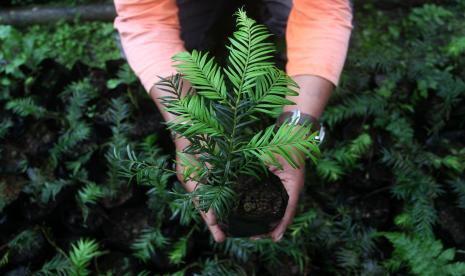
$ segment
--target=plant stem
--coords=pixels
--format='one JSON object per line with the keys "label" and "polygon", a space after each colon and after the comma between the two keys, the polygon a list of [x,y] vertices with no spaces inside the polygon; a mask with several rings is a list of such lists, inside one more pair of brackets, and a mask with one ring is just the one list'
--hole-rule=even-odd
{"label": "plant stem", "polygon": [[[249,48],[247,52],[247,56],[244,69],[239,86],[238,85],[239,89],[236,100],[235,105],[233,108],[234,109],[233,124],[232,132],[230,137],[229,142],[228,152],[226,160],[226,164],[229,164],[231,162],[232,154],[234,150],[235,147],[234,142],[235,134],[236,136],[238,108],[238,107],[240,103],[242,92],[243,94],[242,87],[244,83],[245,74],[247,71],[249,61],[250,57],[250,47],[251,43],[250,38],[250,34],[248,37],[248,42]],[[224,179],[229,182],[228,171],[228,170],[225,170],[224,175]]]}

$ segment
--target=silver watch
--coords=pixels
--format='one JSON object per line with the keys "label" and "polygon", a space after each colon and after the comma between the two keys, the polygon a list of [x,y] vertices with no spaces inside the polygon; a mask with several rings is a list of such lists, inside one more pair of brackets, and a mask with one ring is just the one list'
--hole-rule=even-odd
{"label": "silver watch", "polygon": [[325,137],[325,129],[324,124],[320,123],[318,119],[308,114],[304,113],[297,109],[293,110],[284,112],[278,117],[276,125],[278,126],[282,124],[287,121],[288,121],[294,124],[301,125],[306,125],[311,124],[313,128],[311,128],[313,132],[318,131],[318,135],[315,138],[320,145],[322,143]]}

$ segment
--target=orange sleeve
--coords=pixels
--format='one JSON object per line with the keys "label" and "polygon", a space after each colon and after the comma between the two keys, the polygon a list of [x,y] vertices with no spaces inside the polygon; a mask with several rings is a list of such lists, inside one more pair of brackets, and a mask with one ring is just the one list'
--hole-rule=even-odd
{"label": "orange sleeve", "polygon": [[302,75],[316,75],[327,79],[337,86],[347,53],[350,36],[352,29],[352,10],[349,0],[293,0],[293,6],[288,21],[286,32],[286,38],[288,58],[288,62],[286,66],[287,73],[291,76]]}
{"label": "orange sleeve", "polygon": [[141,81],[148,93],[153,85],[159,80],[159,76],[166,77],[176,72],[172,65],[171,57],[175,54],[184,50],[184,44],[180,37],[180,26],[178,16],[178,9],[174,0],[114,0],[117,14],[114,24],[120,35],[123,48],[129,64]]}

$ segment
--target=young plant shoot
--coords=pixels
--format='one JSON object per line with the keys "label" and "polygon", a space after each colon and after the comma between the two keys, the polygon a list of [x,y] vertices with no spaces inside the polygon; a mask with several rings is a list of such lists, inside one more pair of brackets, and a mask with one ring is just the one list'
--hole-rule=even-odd
{"label": "young plant shoot", "polygon": [[[312,133],[310,125],[299,125],[294,122],[287,122],[279,126],[273,125],[266,127],[266,123],[279,115],[283,106],[294,104],[285,97],[297,95],[298,86],[286,73],[275,67],[272,61],[275,50],[273,44],[267,41],[270,35],[265,26],[258,24],[240,9],[236,14],[237,20],[237,28],[230,40],[228,62],[225,68],[220,67],[209,54],[196,51],[179,53],[173,57],[178,74],[159,83],[159,89],[170,92],[170,96],[160,98],[166,110],[177,116],[174,120],[167,122],[168,128],[177,135],[184,137],[190,141],[190,146],[178,153],[183,171],[184,181],[194,181],[198,183],[194,192],[184,196],[184,200],[195,200],[197,208],[206,211],[213,209],[224,231],[231,236],[250,236],[269,232],[283,216],[287,205],[288,196],[279,179],[267,170],[270,165],[280,168],[279,156],[295,168],[304,163],[304,158],[309,157],[313,160],[319,152],[315,139],[317,132]],[[188,82],[190,86],[187,92],[181,92]]]}

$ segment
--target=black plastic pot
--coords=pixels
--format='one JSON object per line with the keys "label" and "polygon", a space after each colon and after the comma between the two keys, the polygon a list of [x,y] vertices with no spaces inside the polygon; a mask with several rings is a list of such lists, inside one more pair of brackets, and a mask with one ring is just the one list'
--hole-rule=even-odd
{"label": "black plastic pot", "polygon": [[222,220],[219,224],[222,229],[228,236],[235,237],[247,237],[269,233],[280,221],[284,215],[288,201],[288,195],[279,178],[271,173],[267,178],[259,182],[257,179],[250,177],[244,177],[239,180],[234,187],[235,192],[238,194],[239,200],[228,217]]}

